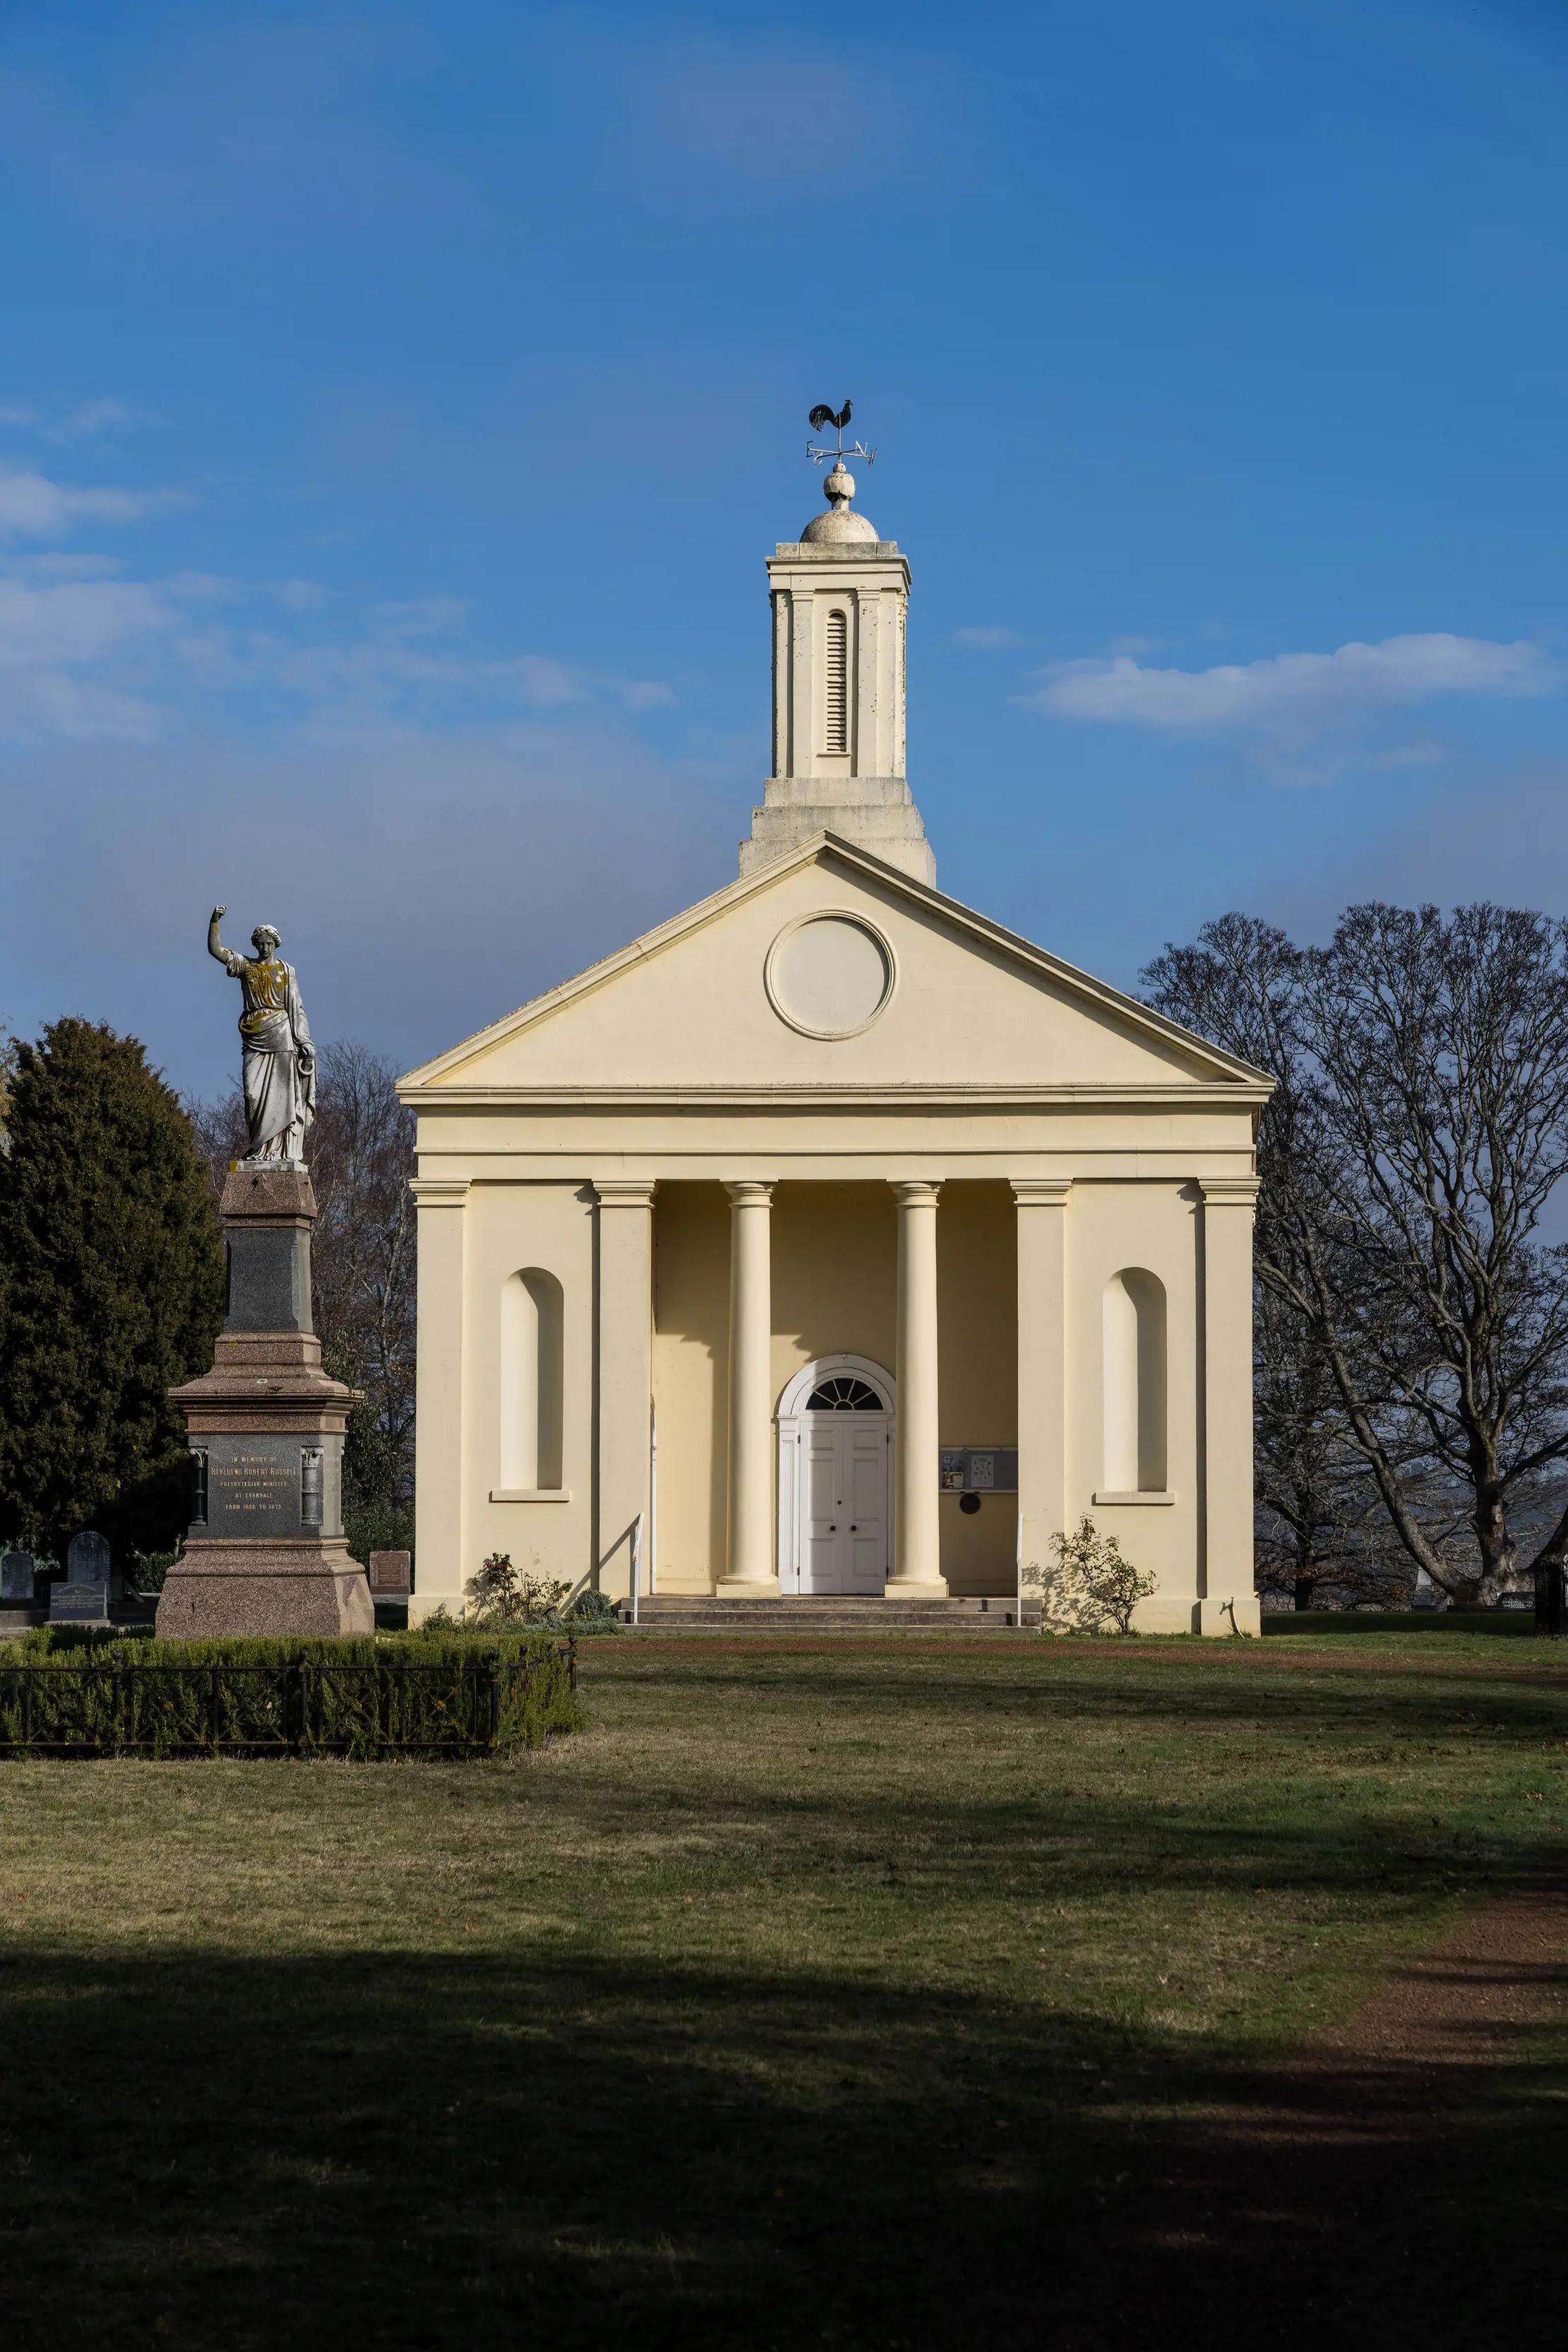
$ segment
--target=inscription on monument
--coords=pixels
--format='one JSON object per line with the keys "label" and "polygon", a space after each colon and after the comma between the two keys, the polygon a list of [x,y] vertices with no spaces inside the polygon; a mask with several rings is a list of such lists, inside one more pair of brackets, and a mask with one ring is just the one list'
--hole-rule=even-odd
{"label": "inscription on monument", "polygon": [[298,1499],[298,1481],[288,1463],[273,1453],[244,1451],[223,1462],[209,1465],[210,1491],[214,1500],[220,1500],[226,1513],[276,1517],[280,1509],[296,1510]]}

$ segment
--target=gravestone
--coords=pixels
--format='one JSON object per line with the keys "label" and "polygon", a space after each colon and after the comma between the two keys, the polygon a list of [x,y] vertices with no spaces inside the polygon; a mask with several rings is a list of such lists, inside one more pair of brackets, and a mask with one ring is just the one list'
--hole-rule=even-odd
{"label": "gravestone", "polygon": [[406,1599],[412,1591],[411,1555],[406,1551],[372,1551],[369,1556],[368,1565],[369,1585],[373,1597]]}
{"label": "gravestone", "polygon": [[68,1549],[65,1579],[50,1587],[49,1612],[51,1622],[108,1622],[112,1559],[109,1542],[98,1531],[87,1530],[75,1537]]}
{"label": "gravestone", "polygon": [[0,1555],[0,1604],[32,1606],[35,1599],[36,1584],[36,1567],[32,1554],[13,1549]]}
{"label": "gravestone", "polygon": [[100,1583],[108,1591],[111,1573],[111,1553],[108,1540],[96,1531],[89,1530],[78,1534],[67,1548],[66,1580],[68,1583]]}
{"label": "gravestone", "polygon": [[109,1587],[107,1581],[94,1580],[78,1583],[67,1580],[54,1582],[50,1588],[49,1619],[51,1622],[108,1623],[109,1620]]}
{"label": "gravestone", "polygon": [[220,1206],[228,1260],[227,1310],[211,1370],[169,1392],[186,1418],[188,1435],[188,1526],[183,1555],[169,1570],[157,1604],[156,1629],[160,1638],[246,1634],[292,1636],[371,1632],[375,1616],[364,1570],[350,1555],[341,1520],[341,1463],[347,1416],[356,1392],[324,1373],[311,1312],[310,1237],[317,1207],[307,1170],[274,1160],[239,1163],[228,1174]]}

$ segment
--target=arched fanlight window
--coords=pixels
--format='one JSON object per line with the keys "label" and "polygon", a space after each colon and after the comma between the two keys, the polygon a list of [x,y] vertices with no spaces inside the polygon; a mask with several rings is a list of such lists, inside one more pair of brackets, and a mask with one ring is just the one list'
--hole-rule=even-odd
{"label": "arched fanlight window", "polygon": [[522,1490],[559,1488],[562,1477],[563,1360],[563,1294],[559,1279],[544,1269],[528,1268],[510,1276],[504,1286],[501,1320],[500,1411],[500,1467],[502,1486]]}
{"label": "arched fanlight window", "polygon": [[1147,1270],[1129,1267],[1110,1277],[1103,1299],[1103,1476],[1105,1489],[1113,1493],[1164,1492],[1166,1483],[1166,1307],[1165,1286]]}
{"label": "arched fanlight window", "polygon": [[811,1392],[804,1409],[810,1412],[884,1412],[887,1408],[884,1401],[868,1382],[851,1375],[834,1375],[821,1382]]}

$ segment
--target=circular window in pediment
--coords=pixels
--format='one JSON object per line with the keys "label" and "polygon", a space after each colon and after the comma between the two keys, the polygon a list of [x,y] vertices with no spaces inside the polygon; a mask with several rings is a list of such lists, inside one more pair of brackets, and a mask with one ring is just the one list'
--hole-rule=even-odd
{"label": "circular window in pediment", "polygon": [[768,998],[781,1019],[803,1034],[822,1039],[842,1039],[861,1033],[877,1018],[891,997],[896,974],[892,947],[865,918],[844,910],[826,909],[807,916],[786,927],[774,940],[764,969]]}

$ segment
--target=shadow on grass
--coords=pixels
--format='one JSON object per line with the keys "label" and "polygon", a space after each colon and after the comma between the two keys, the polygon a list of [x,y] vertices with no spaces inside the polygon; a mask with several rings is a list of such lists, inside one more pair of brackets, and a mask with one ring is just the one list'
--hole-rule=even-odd
{"label": "shadow on grass", "polygon": [[13,1953],[0,1974],[0,2046],[6,2052],[0,2277],[10,2352],[44,2352],[74,2340],[235,2352],[267,2346],[1022,2347],[1134,2347],[1555,2345],[1563,2071],[1522,2044],[1499,2066],[1422,2071],[1332,2063],[1247,2075],[1214,2052],[1007,2001],[792,1972],[783,1978],[485,1949],[413,1957],[302,1956],[280,1959]]}
{"label": "shadow on grass", "polygon": [[[1220,1666],[1140,1658],[1135,1650],[1071,1653],[1065,1645],[1001,1661],[1002,1672],[946,1658],[856,1661],[852,1655],[753,1657],[622,1655],[607,1669],[607,1678],[622,1688],[642,1683],[661,1694],[792,1707],[815,1702],[845,1714],[852,1708],[870,1716],[915,1703],[934,1722],[974,1728],[990,1717],[1022,1724],[1040,1717],[1118,1722],[1183,1735],[1197,1722],[1225,1726],[1265,1721],[1270,1731],[1294,1724],[1324,1737],[1385,1735],[1396,1728],[1422,1738],[1485,1724],[1523,1738],[1562,1731],[1568,1711],[1568,1659],[1562,1673],[1526,1678],[1512,1670],[1490,1674],[1485,1662],[1442,1673],[1442,1663],[1396,1661],[1375,1678],[1333,1659],[1263,1663],[1255,1645],[1249,1661]],[[596,1659],[581,1676],[590,1708],[594,1701]]]}

